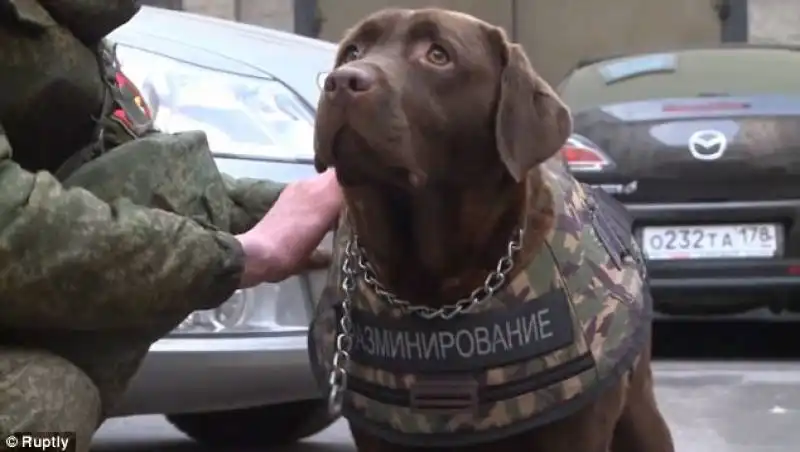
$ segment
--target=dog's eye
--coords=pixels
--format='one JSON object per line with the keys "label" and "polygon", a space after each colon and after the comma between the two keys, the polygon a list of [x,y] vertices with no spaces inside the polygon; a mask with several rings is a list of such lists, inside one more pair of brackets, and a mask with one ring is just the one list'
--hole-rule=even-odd
{"label": "dog's eye", "polygon": [[347,46],[344,50],[342,54],[342,63],[347,63],[355,60],[360,57],[360,51],[356,45],[351,44]]}
{"label": "dog's eye", "polygon": [[447,51],[441,46],[437,44],[433,44],[429,49],[426,55],[427,60],[432,64],[440,66],[447,65],[451,60],[449,55]]}

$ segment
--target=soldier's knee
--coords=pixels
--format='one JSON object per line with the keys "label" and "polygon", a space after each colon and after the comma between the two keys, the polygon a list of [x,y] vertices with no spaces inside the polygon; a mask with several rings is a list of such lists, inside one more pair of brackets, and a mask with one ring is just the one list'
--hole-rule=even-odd
{"label": "soldier's knee", "polygon": [[0,432],[5,434],[23,431],[67,431],[76,432],[78,439],[78,451],[87,450],[93,434],[101,420],[101,402],[98,390],[89,377],[77,367],[65,359],[45,351],[26,349],[0,348]]}

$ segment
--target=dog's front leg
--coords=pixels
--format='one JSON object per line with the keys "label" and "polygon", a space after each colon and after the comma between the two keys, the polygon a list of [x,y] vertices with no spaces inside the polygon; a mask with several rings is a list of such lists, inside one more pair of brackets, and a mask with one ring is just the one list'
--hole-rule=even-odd
{"label": "dog's front leg", "polygon": [[643,352],[641,357],[632,374],[625,407],[617,423],[610,452],[674,452],[674,443],[668,426],[657,405],[654,391],[651,364],[651,351],[649,345]]}
{"label": "dog's front leg", "polygon": [[413,452],[415,448],[400,446],[388,443],[351,425],[350,430],[352,435],[358,452]]}

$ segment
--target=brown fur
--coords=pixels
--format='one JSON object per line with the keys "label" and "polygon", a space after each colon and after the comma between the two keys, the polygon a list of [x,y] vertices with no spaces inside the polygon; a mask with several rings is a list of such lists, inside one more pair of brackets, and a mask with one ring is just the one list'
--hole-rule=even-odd
{"label": "brown fur", "polygon": [[[520,45],[509,43],[503,31],[467,15],[438,9],[412,10],[389,9],[374,14],[353,28],[341,42],[335,69],[329,76],[319,105],[315,141],[317,170],[335,166],[355,230],[383,285],[402,298],[433,306],[449,303],[479,286],[504,253],[512,229],[518,226],[527,202],[531,207],[522,261],[536,252],[552,226],[552,200],[546,186],[538,181],[537,165],[555,155],[571,131],[570,113],[546,82],[537,76]],[[540,452],[673,452],[671,436],[654,400],[649,349],[641,356],[635,370],[595,402],[569,418],[496,443],[462,449],[477,452],[530,450]],[[363,452],[403,452],[415,449],[386,443],[358,429],[352,429],[358,449]]]}

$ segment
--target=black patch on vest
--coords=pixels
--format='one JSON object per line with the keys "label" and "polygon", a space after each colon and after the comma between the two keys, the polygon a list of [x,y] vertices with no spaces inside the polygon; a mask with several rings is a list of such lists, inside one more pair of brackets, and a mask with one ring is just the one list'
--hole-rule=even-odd
{"label": "black patch on vest", "polygon": [[[636,359],[651,341],[651,329],[653,317],[653,302],[649,287],[646,283],[644,289],[644,306],[630,326],[633,330],[630,336],[626,351],[605,379],[598,381],[595,385],[578,396],[553,406],[535,415],[502,427],[492,427],[484,431],[479,431],[472,429],[457,432],[437,433],[409,433],[397,431],[394,426],[376,422],[367,416],[363,408],[356,407],[346,398],[342,414],[350,424],[384,440],[406,447],[441,448],[449,450],[502,440],[566,418],[578,412],[600,397],[606,391],[610,390],[634,364]],[[523,390],[515,390],[513,394],[505,394],[503,398],[508,399],[523,393],[531,392],[531,387]],[[352,375],[349,380],[351,390],[362,394],[361,388],[354,388]],[[568,363],[560,367],[568,368],[572,366]],[[327,374],[322,374],[323,381],[327,380]],[[381,387],[382,393],[386,393],[387,388]],[[562,374],[560,382],[567,376]],[[538,375],[534,380],[542,378]]]}
{"label": "black patch on vest", "polygon": [[527,361],[571,345],[574,341],[573,323],[569,302],[564,291],[554,291],[537,298],[528,300],[510,309],[495,309],[445,320],[427,320],[410,316],[399,318],[375,315],[360,309],[353,309],[351,314],[354,328],[354,347],[351,354],[353,360],[360,364],[392,372],[435,373],[469,371],[502,366],[521,361]]}

